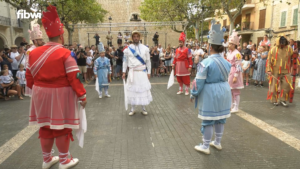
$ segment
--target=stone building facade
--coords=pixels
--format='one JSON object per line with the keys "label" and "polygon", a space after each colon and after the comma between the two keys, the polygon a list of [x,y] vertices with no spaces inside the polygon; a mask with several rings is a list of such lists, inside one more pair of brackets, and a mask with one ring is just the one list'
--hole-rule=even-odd
{"label": "stone building facade", "polygon": [[[104,23],[124,23],[145,22],[139,18],[140,12],[139,7],[144,0],[98,0],[98,3],[100,3],[104,9],[108,11],[108,13],[104,19]],[[117,47],[117,35],[120,31],[124,37],[124,32],[138,30],[144,31],[145,27],[108,27],[106,28],[90,28],[86,29],[84,28],[80,29],[76,29],[73,34],[73,40],[85,46],[91,44],[89,45],[95,44],[95,40],[93,37],[95,33],[98,33],[101,38],[101,41],[106,45],[106,40],[105,38],[109,30],[111,30],[113,37],[113,45]],[[154,44],[152,38],[156,31],[160,34],[159,43],[164,47],[169,44],[172,46],[177,46],[178,44],[179,33],[173,31],[169,28],[163,27],[164,28],[152,27],[146,27],[147,34],[142,39],[143,43],[153,47]],[[111,21],[107,18],[111,17],[112,19]]]}
{"label": "stone building facade", "polygon": [[5,47],[9,47],[14,44],[19,46],[22,41],[24,37],[28,43],[29,41],[29,35],[27,32],[29,28],[29,22],[24,22],[18,19],[17,18],[17,10],[7,3],[3,1],[0,1],[0,49],[2,49]]}

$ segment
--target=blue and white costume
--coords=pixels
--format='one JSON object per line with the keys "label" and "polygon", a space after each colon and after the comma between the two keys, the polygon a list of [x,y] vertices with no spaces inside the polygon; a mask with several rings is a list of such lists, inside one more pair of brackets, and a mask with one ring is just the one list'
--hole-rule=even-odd
{"label": "blue and white costume", "polygon": [[[149,105],[152,100],[151,89],[151,85],[149,80],[147,74],[151,75],[151,64],[150,57],[149,48],[142,44],[134,45],[136,44],[131,44],[124,50],[123,67],[123,73],[126,73],[127,68],[129,68],[128,76],[126,85],[127,101],[128,104],[131,104],[131,114],[130,115],[134,114],[134,107],[138,105],[142,105],[144,113],[145,111],[146,113],[145,106]],[[140,56],[136,57],[133,52],[136,52],[134,53]]]}
{"label": "blue and white costume", "polygon": [[[230,118],[231,98],[231,90],[230,86],[228,82],[228,77],[231,68],[231,64],[227,61],[218,53],[210,55],[209,57],[201,62],[195,79],[192,84],[191,94],[191,98],[195,100],[195,106],[199,108],[198,118],[202,119],[202,126],[201,131],[203,135],[203,143],[198,146],[195,146],[195,150],[208,154],[210,154],[209,147],[211,145],[215,147],[220,150],[222,148],[220,142],[223,134],[224,126],[226,122],[226,118]],[[222,44],[223,34],[220,30],[220,24],[215,25],[212,21],[212,28],[210,32],[209,43],[212,45],[216,45],[221,46]],[[213,133],[213,126],[215,129],[215,139],[212,143],[211,141]]]}
{"label": "blue and white costume", "polygon": [[110,59],[109,59],[105,57],[99,57],[95,60],[94,65],[94,74],[96,74],[98,78],[99,90],[99,96],[101,99],[102,95],[102,89],[106,90],[105,91],[105,95],[109,97],[110,97],[108,93],[109,81],[109,74],[111,74],[111,70]]}

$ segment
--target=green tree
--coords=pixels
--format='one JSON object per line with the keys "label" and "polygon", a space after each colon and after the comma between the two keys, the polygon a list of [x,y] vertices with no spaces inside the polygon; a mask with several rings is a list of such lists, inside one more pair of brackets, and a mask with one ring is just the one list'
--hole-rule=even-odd
{"label": "green tree", "polygon": [[141,18],[147,21],[153,22],[158,21],[162,22],[167,21],[186,21],[187,24],[183,25],[181,30],[179,30],[174,26],[170,26],[175,32],[179,32],[186,31],[187,28],[194,27],[196,31],[195,34],[196,39],[200,38],[199,37],[199,32],[200,28],[201,16],[204,18],[211,15],[213,11],[211,8],[205,8],[205,10],[200,9],[203,6],[207,6],[210,4],[210,0],[199,1],[197,0],[145,0],[140,7],[141,14]]}
{"label": "green tree", "polygon": [[72,34],[74,30],[74,25],[78,23],[94,23],[103,22],[103,20],[107,12],[96,0],[53,0],[49,1],[41,0],[0,0],[6,2],[13,6],[15,8],[19,10],[19,9],[23,9],[27,11],[28,12],[32,12],[32,8],[39,10],[46,10],[46,6],[48,6],[50,2],[51,4],[56,6],[57,8],[58,14],[60,17],[61,21],[64,25],[68,32],[69,43],[72,43]]}

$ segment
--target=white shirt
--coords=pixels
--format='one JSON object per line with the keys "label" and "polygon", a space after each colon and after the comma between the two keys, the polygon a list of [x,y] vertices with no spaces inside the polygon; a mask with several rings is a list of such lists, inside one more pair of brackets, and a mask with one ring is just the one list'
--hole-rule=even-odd
{"label": "white shirt", "polygon": [[162,48],[157,48],[157,50],[161,53],[159,54],[163,53],[163,48],[161,47]]}
{"label": "white shirt", "polygon": [[20,78],[19,79],[19,84],[25,84],[25,80],[26,82],[25,77],[25,71],[17,71],[16,77]]}
{"label": "white shirt", "polygon": [[5,75],[0,76],[1,82],[1,83],[8,84],[12,82],[12,77],[8,75],[4,76]]}
{"label": "white shirt", "polygon": [[124,50],[123,67],[123,72],[125,73],[127,69],[127,67],[132,68],[133,68],[144,65],[134,56],[129,48],[130,47],[131,49],[135,50],[138,55],[143,59],[146,64],[147,70],[149,75],[150,73],[151,75],[151,66],[150,55],[149,48],[142,44],[140,44],[137,46],[133,44],[132,44],[127,48]]}
{"label": "white shirt", "polygon": [[93,56],[94,52],[91,48],[90,53],[91,51],[91,56]]}
{"label": "white shirt", "polygon": [[14,61],[11,63],[12,69],[13,70],[18,70],[18,62],[15,58],[20,55],[17,51],[16,53],[11,52],[10,54],[10,58]]}
{"label": "white shirt", "polygon": [[245,69],[249,66],[250,62],[249,60],[247,61],[248,60],[244,60],[242,61],[243,67],[242,65],[243,69]]}
{"label": "white shirt", "polygon": [[201,49],[197,49],[194,51],[194,55],[204,55],[204,51],[200,48]]}

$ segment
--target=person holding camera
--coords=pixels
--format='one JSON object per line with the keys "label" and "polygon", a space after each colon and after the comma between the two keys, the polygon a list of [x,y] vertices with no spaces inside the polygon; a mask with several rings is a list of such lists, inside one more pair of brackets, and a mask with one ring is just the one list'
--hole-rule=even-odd
{"label": "person holding camera", "polygon": [[[79,46],[79,50],[76,55],[77,55],[77,64],[80,72],[81,72],[86,83],[88,83],[87,79],[86,78],[87,69],[86,64],[87,55],[83,48],[81,47],[83,46]],[[87,49],[89,47],[86,47],[86,51]]]}
{"label": "person holding camera", "polygon": [[0,49],[0,68],[3,68],[3,65],[7,65],[9,69],[10,71],[11,69],[11,63],[14,61],[6,54],[8,53],[4,53],[6,52],[2,49],[1,51]]}

